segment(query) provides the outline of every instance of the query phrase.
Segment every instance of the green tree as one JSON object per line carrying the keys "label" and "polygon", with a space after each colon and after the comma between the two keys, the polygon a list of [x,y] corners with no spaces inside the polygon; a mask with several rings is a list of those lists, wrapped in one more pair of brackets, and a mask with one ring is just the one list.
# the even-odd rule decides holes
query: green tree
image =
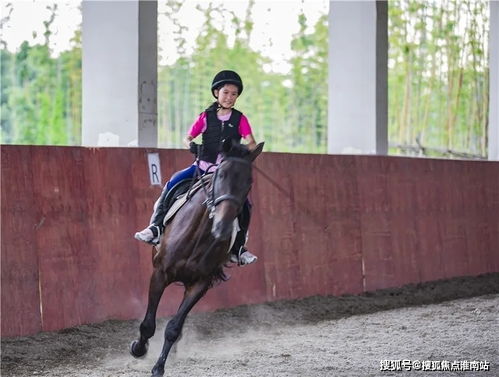
{"label": "green tree", "polygon": [[[182,139],[194,118],[214,100],[211,94],[210,88],[211,80],[215,73],[223,69],[231,69],[244,73],[245,90],[239,104],[241,110],[248,114],[253,125],[260,125],[264,123],[263,109],[265,93],[261,90],[266,90],[260,80],[265,74],[261,68],[266,60],[258,53],[251,50],[249,43],[253,24],[250,18],[252,2],[250,2],[245,18],[241,19],[235,15],[211,4],[204,8],[199,5],[198,10],[202,11],[205,19],[203,26],[196,40],[194,51],[190,56],[186,56],[184,50],[179,50],[180,57],[172,66],[160,67],[159,76],[159,121],[160,127],[165,129],[166,133],[160,133],[160,144],[170,147],[180,147]],[[227,35],[215,25],[215,20],[225,17],[229,15],[235,31],[235,40],[230,47]],[[177,3],[169,2],[170,7],[177,7]],[[170,17],[175,17],[175,12],[168,12]],[[176,36],[176,41],[181,43],[182,39]],[[173,19],[174,24],[178,21]]]}
{"label": "green tree", "polygon": [[[266,150],[305,152],[324,152],[326,147],[327,61],[327,24],[325,15],[318,21],[313,32],[305,33],[305,22],[300,35],[296,35],[292,45],[296,55],[291,62],[293,69],[289,74],[267,72],[262,68],[270,60],[251,48],[249,43],[253,29],[252,13],[253,1],[250,1],[245,14],[241,17],[220,7],[209,4],[205,7],[198,6],[198,10],[202,12],[205,20],[196,41],[193,53],[187,57],[184,49],[180,48],[185,42],[180,36],[185,30],[177,26],[175,39],[180,57],[173,65],[159,68],[159,106],[160,144],[169,147],[180,147],[182,139],[194,118],[213,101],[210,90],[211,79],[216,72],[223,69],[232,69],[241,73],[245,84],[244,92],[238,103],[238,108],[248,116],[253,126],[256,139],[266,141]],[[178,25],[179,21],[175,18],[181,3],[169,0],[167,14],[172,24]],[[232,24],[234,36],[232,44],[227,33],[218,27],[219,21],[224,19]]]}
{"label": "green tree", "polygon": [[[254,0],[249,1],[245,14],[234,14],[219,4],[203,3],[197,7],[205,19],[191,52],[187,51],[186,28],[178,17],[184,3],[179,0],[166,0],[166,10],[163,15],[173,27],[178,58],[174,63],[158,67],[158,119],[160,147],[181,147],[183,137],[194,118],[213,101],[210,90],[211,79],[216,72],[223,69],[234,69],[242,74],[246,86],[237,106],[250,118],[257,139],[266,141],[266,150],[277,151],[322,153],[326,152],[328,41],[327,16],[323,15],[311,26],[303,13],[298,18],[299,30],[293,37],[291,45],[293,55],[289,61],[291,69],[286,73],[269,72],[263,68],[271,61],[249,46],[254,26],[252,16]],[[487,155],[488,84],[487,48],[488,32],[488,2],[484,0],[394,0],[389,2],[389,138],[392,154],[453,155],[449,150],[481,156]],[[5,42],[0,46],[1,112],[1,141],[6,143],[79,145],[81,138],[81,35],[78,31],[72,41],[71,48],[55,58],[50,52],[51,28],[58,11],[57,5],[51,5],[49,18],[45,23],[44,44],[31,46],[26,41],[15,54],[7,51]],[[2,27],[9,23],[12,4],[0,22]],[[219,25],[231,25],[223,31]]]}
{"label": "green tree", "polygon": [[71,50],[63,52],[59,57],[52,57],[50,49],[51,26],[56,16],[57,4],[47,7],[50,11],[49,19],[44,22],[44,44],[31,46],[27,41],[22,43],[17,53],[13,54],[7,51],[4,43],[0,52],[2,71],[1,69],[2,91],[1,101],[2,111],[1,124],[2,142],[25,144],[79,145],[81,141],[81,46],[79,32],[73,37]]}
{"label": "green tree", "polygon": [[299,31],[294,37],[291,44],[295,56],[291,59],[292,67],[290,80],[293,84],[291,96],[295,126],[292,136],[294,150],[300,150],[304,152],[316,152],[325,153],[327,148],[326,144],[327,138],[327,105],[328,81],[327,77],[328,57],[328,37],[327,16],[323,15],[316,23],[312,32],[307,33],[307,21],[304,14],[300,14],[298,20],[300,27]]}
{"label": "green tree", "polygon": [[432,1],[398,0],[389,2],[389,57],[390,62],[389,79],[389,138],[393,153],[415,153],[429,155],[463,155],[463,153],[484,157],[487,153],[488,71],[486,50],[488,35],[488,2],[483,0],[452,0]]}

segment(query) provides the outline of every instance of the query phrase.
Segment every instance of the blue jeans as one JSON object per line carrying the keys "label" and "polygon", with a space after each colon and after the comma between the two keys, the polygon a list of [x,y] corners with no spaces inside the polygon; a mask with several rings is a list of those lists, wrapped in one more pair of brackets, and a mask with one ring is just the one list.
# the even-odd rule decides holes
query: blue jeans
{"label": "blue jeans", "polygon": [[[197,166],[196,165],[192,165],[187,168],[183,170],[179,171],[174,174],[163,188],[160,196],[155,203],[153,209],[153,213],[150,220],[150,225],[162,226],[163,219],[166,214],[166,209],[164,205],[164,201],[169,191],[173,187],[182,180],[190,178],[194,178]],[[200,174],[203,174],[205,172],[200,169]]]}
{"label": "blue jeans", "polygon": [[[187,168],[177,172],[173,174],[173,175],[167,183],[165,187],[166,187],[166,190],[169,190],[176,185],[176,184],[185,179],[190,179],[194,178],[196,170],[196,165],[192,165]],[[204,171],[200,169],[199,172],[200,174],[204,174]]]}

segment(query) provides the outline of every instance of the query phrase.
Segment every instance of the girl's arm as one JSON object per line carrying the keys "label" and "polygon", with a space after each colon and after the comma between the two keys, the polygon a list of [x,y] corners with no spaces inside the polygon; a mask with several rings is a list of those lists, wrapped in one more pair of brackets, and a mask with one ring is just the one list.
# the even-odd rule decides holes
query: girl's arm
{"label": "girl's arm", "polygon": [[247,144],[246,144],[249,149],[252,150],[256,147],[256,142],[252,133],[249,134],[244,137],[244,138]]}
{"label": "girl's arm", "polygon": [[239,128],[239,132],[246,142],[246,146],[251,150],[253,150],[256,146],[256,142],[252,132],[252,130],[248,120],[244,113],[241,117]]}
{"label": "girl's arm", "polygon": [[190,147],[190,143],[199,135],[203,133],[206,128],[206,113],[204,112],[199,115],[199,116],[194,122],[191,126],[189,130],[183,140],[184,145],[188,150]]}

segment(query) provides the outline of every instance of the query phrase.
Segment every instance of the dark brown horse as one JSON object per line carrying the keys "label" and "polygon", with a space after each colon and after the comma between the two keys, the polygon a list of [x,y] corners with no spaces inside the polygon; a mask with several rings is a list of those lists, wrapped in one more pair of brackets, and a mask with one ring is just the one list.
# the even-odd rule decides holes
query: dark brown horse
{"label": "dark brown horse", "polygon": [[224,280],[225,276],[223,269],[230,257],[229,250],[234,221],[241,210],[252,184],[252,163],[264,148],[262,142],[251,152],[241,144],[235,145],[229,140],[223,143],[223,160],[207,185],[206,190],[198,190],[178,212],[166,227],[157,251],[153,249],[153,271],[150,282],[148,305],[145,317],[140,326],[140,337],[131,343],[130,352],[135,357],[141,357],[147,353],[148,339],[154,335],[156,326],[156,314],[159,302],[165,288],[173,282],[182,282],[185,288],[183,300],[177,312],[167,324],[164,334],[164,344],[158,360],[152,370],[152,377],[163,376],[166,359],[171,348],[180,335],[185,320],[189,312],[194,306],[217,281]]}

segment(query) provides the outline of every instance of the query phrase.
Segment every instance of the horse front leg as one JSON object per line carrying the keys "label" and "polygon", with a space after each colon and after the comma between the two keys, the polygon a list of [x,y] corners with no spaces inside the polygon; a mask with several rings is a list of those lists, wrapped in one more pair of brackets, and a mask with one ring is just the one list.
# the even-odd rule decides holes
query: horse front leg
{"label": "horse front leg", "polygon": [[148,340],[154,335],[156,327],[156,315],[158,306],[162,295],[165,289],[168,284],[166,274],[161,271],[156,267],[153,271],[150,282],[147,311],[144,319],[140,325],[140,334],[139,339],[132,342],[130,348],[130,353],[135,357],[142,357],[147,353],[148,347]]}
{"label": "horse front leg", "polygon": [[169,353],[173,345],[180,335],[187,315],[194,306],[206,293],[209,287],[209,281],[201,281],[185,288],[184,296],[181,304],[177,312],[168,323],[164,335],[164,344],[159,358],[152,370],[152,377],[159,377],[164,375],[164,366]]}

